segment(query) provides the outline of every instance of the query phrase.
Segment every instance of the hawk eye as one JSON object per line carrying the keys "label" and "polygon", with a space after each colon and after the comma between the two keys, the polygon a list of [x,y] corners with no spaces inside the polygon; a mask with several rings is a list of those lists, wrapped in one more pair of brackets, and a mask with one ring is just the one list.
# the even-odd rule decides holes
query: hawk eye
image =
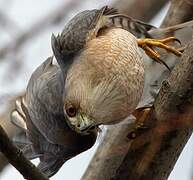
{"label": "hawk eye", "polygon": [[69,117],[75,117],[76,113],[76,109],[75,106],[71,105],[67,105],[69,106],[66,106],[66,112]]}

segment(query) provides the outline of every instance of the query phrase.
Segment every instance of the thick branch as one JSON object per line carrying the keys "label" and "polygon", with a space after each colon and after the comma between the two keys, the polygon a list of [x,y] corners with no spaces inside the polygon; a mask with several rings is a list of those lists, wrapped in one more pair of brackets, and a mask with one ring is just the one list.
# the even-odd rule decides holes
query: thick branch
{"label": "thick branch", "polygon": [[161,26],[162,27],[166,27],[174,25],[179,24],[186,21],[192,20],[193,14],[193,0],[172,0],[170,9],[169,10]]}
{"label": "thick branch", "polygon": [[130,129],[129,123],[127,121],[120,124],[115,125],[108,129],[104,138],[97,150],[97,152],[94,157],[83,178],[81,179],[86,180],[97,179],[104,180],[108,180],[111,176],[115,175],[115,173],[117,169],[121,164],[124,158],[126,153],[128,152],[129,146],[126,142],[128,142],[127,135]]}
{"label": "thick branch", "polygon": [[20,32],[20,28],[18,26],[15,22],[16,21],[14,21],[2,12],[0,10],[0,24],[1,28],[5,29],[7,32],[11,32],[16,33]]}
{"label": "thick branch", "polygon": [[59,24],[61,22],[65,20],[65,16],[66,16],[71,12],[74,7],[79,5],[82,1],[78,1],[72,0],[67,4],[65,3],[58,8],[53,11],[43,18],[41,19],[35,24],[29,28],[29,30],[18,36],[13,42],[9,43],[6,45],[1,49],[0,50],[0,60],[1,60],[8,54],[14,53],[15,52],[20,48],[21,48],[23,44],[30,40],[33,36],[37,36],[40,33],[44,31],[50,26],[55,24]]}
{"label": "thick branch", "polygon": [[22,174],[25,179],[32,180],[38,179],[39,180],[48,180],[48,178],[40,172],[40,170],[33,165],[30,161],[27,160],[19,149],[15,146],[14,146],[1,126],[0,127],[0,148],[1,152],[5,155],[10,163]]}

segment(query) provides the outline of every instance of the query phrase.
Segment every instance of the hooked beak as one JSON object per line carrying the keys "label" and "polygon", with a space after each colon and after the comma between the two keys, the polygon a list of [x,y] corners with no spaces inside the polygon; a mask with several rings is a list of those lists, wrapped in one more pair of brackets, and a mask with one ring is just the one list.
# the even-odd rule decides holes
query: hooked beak
{"label": "hooked beak", "polygon": [[78,113],[77,111],[76,119],[73,121],[68,122],[71,124],[69,124],[71,128],[75,131],[80,134],[86,135],[90,133],[91,131],[95,130],[95,126],[93,121],[89,119],[86,115],[79,111]]}

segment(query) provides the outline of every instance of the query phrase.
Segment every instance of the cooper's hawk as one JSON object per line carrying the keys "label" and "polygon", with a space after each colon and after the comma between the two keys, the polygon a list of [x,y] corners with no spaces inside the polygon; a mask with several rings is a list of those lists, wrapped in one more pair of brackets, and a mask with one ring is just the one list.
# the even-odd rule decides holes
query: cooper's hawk
{"label": "cooper's hawk", "polygon": [[140,36],[151,37],[148,31],[154,27],[139,21],[132,19],[125,15],[120,14],[113,8],[104,7],[98,10],[85,11],[77,15],[71,20],[59,37],[52,36],[52,45],[55,56],[62,70],[65,69],[67,60],[70,56],[73,60],[66,76],[65,71],[65,82],[64,86],[65,92],[63,96],[64,108],[64,113],[67,117],[67,122],[72,129],[81,134],[87,134],[89,130],[101,124],[108,124],[117,123],[128,117],[136,108],[140,100],[143,91],[144,81],[144,67],[142,57],[140,53],[139,47],[145,50],[146,54],[156,61],[162,63],[168,68],[167,64],[161,59],[159,53],[152,47],[154,46],[166,49],[179,57],[182,53],[167,44],[168,42],[178,41],[175,37],[170,37],[160,40],[145,38],[147,39],[136,39]]}
{"label": "cooper's hawk", "polygon": [[174,37],[163,40],[139,39],[135,38],[140,36],[151,37],[148,31],[154,27],[144,23],[130,18],[124,15],[118,14],[116,10],[106,7],[99,10],[84,11],[75,16],[65,27],[62,33],[56,37],[52,35],[52,48],[56,59],[59,65],[53,64],[53,57],[49,58],[37,68],[32,75],[27,88],[26,95],[17,100],[16,105],[16,110],[12,112],[12,121],[25,130],[30,141],[24,152],[30,159],[40,157],[39,168],[50,177],[56,173],[65,161],[86,150],[92,146],[96,140],[97,130],[97,126],[101,124],[110,124],[119,122],[131,114],[136,107],[142,94],[144,83],[144,67],[142,57],[139,51],[139,46],[143,48],[153,59],[163,63],[160,59],[159,54],[152,47],[154,44],[180,56],[180,52],[164,44],[170,41],[176,41]]}

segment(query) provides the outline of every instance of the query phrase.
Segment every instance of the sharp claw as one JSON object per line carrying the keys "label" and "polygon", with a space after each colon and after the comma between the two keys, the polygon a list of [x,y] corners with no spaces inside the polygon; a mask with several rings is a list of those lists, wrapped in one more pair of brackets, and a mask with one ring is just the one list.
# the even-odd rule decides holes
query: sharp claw
{"label": "sharp claw", "polygon": [[148,127],[142,123],[137,123],[132,131],[130,132],[129,133],[127,136],[128,139],[133,140],[137,138],[137,137],[141,135],[150,128]]}
{"label": "sharp claw", "polygon": [[183,53],[185,49],[185,46],[181,46],[183,47],[176,49],[180,52]]}
{"label": "sharp claw", "polygon": [[167,45],[167,43],[176,41],[177,42],[181,45],[181,44],[180,40],[174,37],[167,37],[169,38],[161,39],[162,40],[154,39],[146,39],[138,40],[138,44],[143,50],[144,48],[145,53],[150,57],[157,62],[161,63],[162,64],[170,71],[171,71],[168,65],[161,59],[160,58],[160,54],[154,49],[153,48],[154,46],[160,48],[165,49],[165,50],[174,54],[177,56],[181,56],[182,54],[181,50],[180,49],[176,49],[171,46]]}
{"label": "sharp claw", "polygon": [[153,59],[156,61],[160,63],[161,64],[163,64],[171,73],[171,70],[169,66],[168,67],[167,63],[162,60],[163,59],[158,58],[157,59]]}
{"label": "sharp claw", "polygon": [[131,130],[127,136],[128,139],[132,140],[143,134],[145,131],[149,129],[149,125],[147,124],[148,123],[144,124],[146,119],[147,119],[148,116],[151,111],[152,106],[150,107],[144,107],[136,109],[132,114],[136,117],[136,124],[134,124],[134,126],[132,130],[132,132]]}
{"label": "sharp claw", "polygon": [[173,40],[177,42],[181,45],[179,46],[182,46],[182,44],[180,40],[176,38]]}
{"label": "sharp claw", "polygon": [[160,56],[158,52],[152,48],[151,48],[148,46],[144,46],[143,49],[144,49],[146,54],[149,56],[155,61],[159,63],[164,65],[169,71],[171,71],[168,65],[161,59],[160,60]]}
{"label": "sharp claw", "polygon": [[162,40],[157,40],[165,44],[166,43],[175,41],[179,43],[181,45],[182,45],[180,40],[178,38],[174,37],[170,37]]}

